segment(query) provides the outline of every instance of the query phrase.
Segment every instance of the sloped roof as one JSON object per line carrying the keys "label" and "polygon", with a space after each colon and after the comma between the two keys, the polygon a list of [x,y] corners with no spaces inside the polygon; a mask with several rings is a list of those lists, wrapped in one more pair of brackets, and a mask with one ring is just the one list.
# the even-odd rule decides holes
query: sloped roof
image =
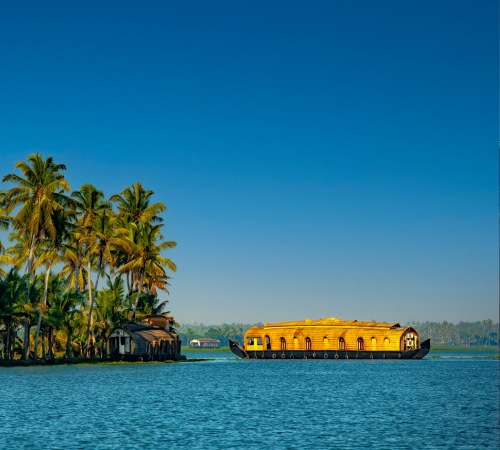
{"label": "sloped roof", "polygon": [[155,341],[163,339],[172,339],[175,335],[175,333],[170,332],[160,327],[155,325],[151,325],[147,323],[132,323],[124,324],[121,327],[130,333],[136,335],[140,336],[145,339],[149,341]]}
{"label": "sloped roof", "polygon": [[368,322],[361,322],[354,320],[347,321],[336,318],[325,318],[321,319],[315,320],[308,319],[300,321],[293,321],[273,323],[265,323],[263,328],[300,327],[315,327],[319,326],[324,327],[324,326],[335,327],[343,327],[362,328],[366,327],[371,328],[386,328],[392,329],[401,327],[399,323],[390,323]]}

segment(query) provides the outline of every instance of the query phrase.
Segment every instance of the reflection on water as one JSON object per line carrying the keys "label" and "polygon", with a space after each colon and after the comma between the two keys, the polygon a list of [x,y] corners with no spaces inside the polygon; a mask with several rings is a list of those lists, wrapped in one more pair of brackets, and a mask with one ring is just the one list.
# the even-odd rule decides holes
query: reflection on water
{"label": "reflection on water", "polygon": [[189,359],[212,357],[211,361],[173,364],[103,365],[14,368],[0,368],[2,395],[0,411],[0,448],[111,448],[296,449],[369,448],[374,449],[499,448],[499,361],[492,359],[425,359],[421,361],[314,361],[308,360],[262,361],[234,359],[230,353],[199,353],[187,353]]}

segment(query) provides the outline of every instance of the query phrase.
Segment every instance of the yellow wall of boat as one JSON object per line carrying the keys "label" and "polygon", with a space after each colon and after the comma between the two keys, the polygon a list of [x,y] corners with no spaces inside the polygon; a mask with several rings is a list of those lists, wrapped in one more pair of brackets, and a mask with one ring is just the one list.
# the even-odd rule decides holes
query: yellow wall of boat
{"label": "yellow wall of boat", "polygon": [[[371,322],[345,321],[334,318],[325,319],[285,322],[270,324],[266,323],[263,327],[253,327],[248,330],[245,336],[244,348],[248,351],[260,351],[265,350],[282,351],[284,338],[285,350],[341,350],[353,351],[360,350],[360,339],[362,339],[362,349],[366,351],[397,351],[418,348],[420,343],[418,333],[411,327],[402,328],[397,324]],[[269,339],[270,348],[266,345]]]}

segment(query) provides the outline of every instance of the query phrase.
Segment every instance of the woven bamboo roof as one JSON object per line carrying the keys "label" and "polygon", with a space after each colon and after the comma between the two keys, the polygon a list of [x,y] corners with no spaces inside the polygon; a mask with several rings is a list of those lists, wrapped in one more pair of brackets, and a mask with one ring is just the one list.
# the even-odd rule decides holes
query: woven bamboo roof
{"label": "woven bamboo roof", "polygon": [[167,331],[163,328],[157,326],[144,323],[130,323],[120,326],[125,330],[136,335],[140,336],[150,342],[157,341],[164,339],[173,339],[175,334],[171,332]]}
{"label": "woven bamboo roof", "polygon": [[386,323],[350,320],[347,321],[336,318],[323,318],[315,320],[307,319],[300,321],[292,321],[273,323],[265,323],[263,328],[278,328],[301,327],[338,327],[361,328],[380,328],[389,329],[400,328],[400,323]]}

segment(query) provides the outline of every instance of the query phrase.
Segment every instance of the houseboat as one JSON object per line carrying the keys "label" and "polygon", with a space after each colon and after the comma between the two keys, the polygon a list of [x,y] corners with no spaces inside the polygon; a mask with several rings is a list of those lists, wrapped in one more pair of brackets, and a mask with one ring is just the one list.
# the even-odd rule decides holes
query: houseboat
{"label": "houseboat", "polygon": [[220,340],[216,339],[208,338],[198,338],[190,341],[189,342],[189,347],[192,348],[208,348],[212,349],[216,348],[220,348]]}
{"label": "houseboat", "polygon": [[186,359],[181,353],[181,339],[175,331],[173,327],[174,319],[166,315],[151,315],[146,317],[144,322],[130,322],[114,328],[111,332],[108,339],[108,353],[112,360],[139,361],[150,361],[181,360]]}
{"label": "houseboat", "polygon": [[356,320],[346,321],[335,318],[323,318],[325,319],[271,323],[266,323],[262,326],[255,326],[249,329],[245,335],[243,345],[230,339],[230,348],[234,354],[241,358],[262,359],[398,359],[421,359],[427,355],[430,350],[430,338],[422,342],[418,333],[413,327],[403,327],[398,323],[359,322]]}

